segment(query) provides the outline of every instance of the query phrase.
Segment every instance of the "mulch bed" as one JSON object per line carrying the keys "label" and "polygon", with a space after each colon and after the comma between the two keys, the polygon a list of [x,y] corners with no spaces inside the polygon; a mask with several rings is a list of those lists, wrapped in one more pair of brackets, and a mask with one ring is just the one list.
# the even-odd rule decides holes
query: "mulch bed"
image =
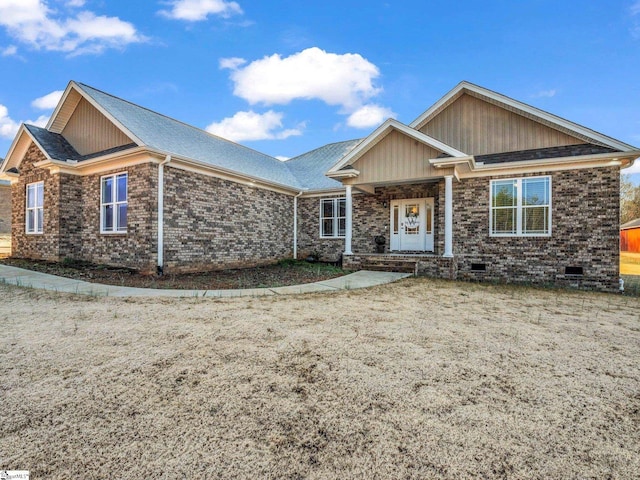
{"label": "mulch bed", "polygon": [[83,262],[63,262],[59,263],[27,259],[9,258],[0,260],[3,264],[74,279],[111,285],[149,288],[172,289],[194,289],[207,290],[226,289],[267,288],[316,282],[341,276],[347,273],[340,268],[330,264],[295,261],[283,261],[274,265],[242,269],[231,269],[200,273],[180,274],[166,274],[162,276],[141,274],[135,270]]}

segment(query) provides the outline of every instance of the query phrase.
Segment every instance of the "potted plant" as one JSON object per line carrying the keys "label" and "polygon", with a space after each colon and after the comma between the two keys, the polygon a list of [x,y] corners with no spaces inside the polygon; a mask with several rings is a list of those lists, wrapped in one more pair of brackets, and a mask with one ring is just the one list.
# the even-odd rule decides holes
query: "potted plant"
{"label": "potted plant", "polygon": [[374,241],[376,245],[376,252],[379,253],[384,253],[385,249],[386,239],[383,235],[379,235],[374,237]]}

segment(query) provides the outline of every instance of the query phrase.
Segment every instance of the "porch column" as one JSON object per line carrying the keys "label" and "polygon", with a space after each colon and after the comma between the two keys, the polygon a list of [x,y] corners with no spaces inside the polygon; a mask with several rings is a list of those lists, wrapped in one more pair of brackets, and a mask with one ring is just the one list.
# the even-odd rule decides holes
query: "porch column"
{"label": "porch column", "polygon": [[352,186],[348,185],[346,187],[346,195],[345,206],[346,210],[345,214],[345,247],[344,254],[348,255],[352,255]]}
{"label": "porch column", "polygon": [[453,175],[445,175],[445,202],[444,215],[445,219],[444,234],[444,250],[443,257],[453,257],[452,243],[453,239],[453,218],[452,187],[452,183]]}

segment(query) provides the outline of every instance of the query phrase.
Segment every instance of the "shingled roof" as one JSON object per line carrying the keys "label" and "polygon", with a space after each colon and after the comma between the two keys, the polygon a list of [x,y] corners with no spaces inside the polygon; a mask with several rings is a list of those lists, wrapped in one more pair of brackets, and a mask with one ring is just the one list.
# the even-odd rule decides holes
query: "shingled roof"
{"label": "shingled roof", "polygon": [[96,89],[85,84],[75,83],[77,87],[147,147],[174,155],[198,161],[229,171],[235,172],[274,183],[295,188],[302,188],[301,184],[284,163],[270,156],[214,135],[202,130]]}
{"label": "shingled roof", "polygon": [[477,155],[474,158],[477,163],[490,164],[546,159],[551,158],[558,158],[587,155],[616,152],[617,150],[609,147],[584,143],[586,144],[581,144],[543,148],[500,153],[493,154]]}
{"label": "shingled roof", "polygon": [[288,160],[285,163],[304,188],[314,190],[337,188],[342,188],[341,182],[330,178],[325,175],[327,171],[358,144],[361,142],[361,139],[356,139],[326,145]]}

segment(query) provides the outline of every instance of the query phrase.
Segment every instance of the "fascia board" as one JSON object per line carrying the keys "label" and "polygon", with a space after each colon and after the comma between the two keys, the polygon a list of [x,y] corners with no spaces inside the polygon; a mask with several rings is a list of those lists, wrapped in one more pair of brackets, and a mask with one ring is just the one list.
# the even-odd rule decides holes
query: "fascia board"
{"label": "fascia board", "polygon": [[628,152],[614,152],[592,155],[586,155],[566,157],[562,157],[547,159],[540,159],[515,162],[504,162],[492,164],[475,163],[475,171],[490,171],[488,170],[498,171],[502,169],[509,169],[516,168],[520,166],[525,167],[533,167],[537,166],[544,167],[554,165],[561,165],[575,163],[596,162],[600,161],[604,162],[613,160],[616,161],[621,161],[625,159],[630,159],[640,157],[640,150]]}
{"label": "fascia board", "polygon": [[61,98],[50,117],[45,127],[48,131],[51,128],[62,107],[66,101],[69,94],[73,88],[76,82],[70,81],[67,86]]}

